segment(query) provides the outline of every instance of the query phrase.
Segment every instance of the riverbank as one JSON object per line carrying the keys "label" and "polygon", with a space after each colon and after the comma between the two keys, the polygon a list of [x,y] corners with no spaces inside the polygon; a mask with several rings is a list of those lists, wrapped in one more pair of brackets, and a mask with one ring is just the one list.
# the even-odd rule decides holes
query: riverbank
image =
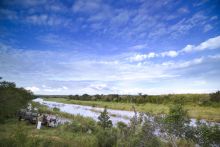
{"label": "riverbank", "polygon": [[[152,114],[167,114],[169,110],[169,104],[155,104],[149,103],[141,104],[127,103],[117,102],[113,102],[93,101],[89,101],[71,100],[63,98],[45,98],[45,100],[50,101],[65,103],[70,104],[75,104],[91,106],[96,107],[105,107],[112,109],[124,110],[133,111],[132,107],[135,106],[136,110],[136,111],[143,112],[148,112]],[[188,104],[183,106],[187,111],[188,109],[189,116],[192,118],[200,119],[204,119],[208,121],[219,122],[220,122],[220,107],[202,106],[200,106],[196,104]]]}

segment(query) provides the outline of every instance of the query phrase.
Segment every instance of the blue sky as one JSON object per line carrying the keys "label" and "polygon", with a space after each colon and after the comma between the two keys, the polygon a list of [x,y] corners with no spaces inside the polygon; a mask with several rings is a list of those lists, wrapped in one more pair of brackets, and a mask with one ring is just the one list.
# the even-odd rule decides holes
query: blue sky
{"label": "blue sky", "polygon": [[199,0],[189,1],[163,0],[159,1],[149,0],[78,0],[74,1],[70,0],[1,0],[0,5],[0,75],[3,79],[16,82],[18,86],[31,90],[36,94],[107,94],[111,93],[126,94],[135,94],[139,93],[154,94],[181,93],[205,93],[220,90],[220,0]]}

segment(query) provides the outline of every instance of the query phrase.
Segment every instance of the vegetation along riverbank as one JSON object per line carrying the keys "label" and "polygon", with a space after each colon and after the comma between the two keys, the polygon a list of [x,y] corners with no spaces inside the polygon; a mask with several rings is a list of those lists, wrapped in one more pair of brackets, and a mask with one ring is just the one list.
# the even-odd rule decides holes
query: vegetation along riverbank
{"label": "vegetation along riverbank", "polygon": [[220,92],[209,94],[181,94],[159,95],[156,96],[140,95],[133,96],[129,95],[94,95],[92,96],[85,94],[81,96],[77,95],[73,96],[44,96],[44,100],[53,101],[64,103],[74,104],[85,105],[96,107],[106,107],[111,109],[115,109],[132,111],[133,106],[135,106],[136,110],[140,112],[148,112],[152,114],[167,114],[169,111],[169,106],[170,106],[176,103],[182,103],[184,108],[188,111],[189,117],[199,119],[204,119],[209,121],[220,122],[220,101],[219,103],[220,96]]}

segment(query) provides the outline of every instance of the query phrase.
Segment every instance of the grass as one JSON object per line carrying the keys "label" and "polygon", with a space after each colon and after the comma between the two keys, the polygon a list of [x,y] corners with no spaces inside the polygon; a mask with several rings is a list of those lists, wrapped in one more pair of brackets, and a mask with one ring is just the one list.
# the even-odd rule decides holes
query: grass
{"label": "grass", "polygon": [[[59,126],[58,128],[54,128],[42,127],[42,129],[38,130],[37,130],[35,125],[27,123],[28,122],[22,121],[20,122],[15,119],[9,119],[5,124],[1,124],[0,127],[0,146],[70,146],[76,147],[81,146],[90,147],[97,146],[96,141],[97,143],[96,138],[95,136],[91,134],[85,133],[72,132],[65,129],[66,125]],[[8,145],[7,144],[8,141]]]}
{"label": "grass", "polygon": [[[170,104],[155,104],[149,103],[141,104],[127,103],[117,102],[113,102],[93,101],[89,101],[71,100],[63,98],[46,98],[45,100],[58,102],[72,104],[86,105],[96,107],[102,107],[107,106],[107,108],[114,109],[124,110],[133,111],[132,107],[135,106],[136,110],[140,112],[148,112],[154,114],[166,114],[168,113]],[[184,108],[188,110],[189,116],[192,118],[200,119],[204,119],[210,121],[216,122],[220,122],[220,107],[202,106],[197,105],[199,104],[195,104],[191,103],[193,104],[188,104],[184,105]]]}
{"label": "grass", "polygon": [[[25,121],[19,121],[16,119],[8,119],[4,124],[0,124],[0,146],[10,146],[8,147],[15,146],[20,146],[25,147],[34,146],[63,147],[61,146],[69,147],[69,146],[73,147],[77,147],[81,146],[86,147],[92,147],[97,146],[97,139],[94,133],[90,133],[79,131],[74,131],[70,128],[70,124],[67,124],[61,125],[56,128],[51,128],[42,126],[41,130],[36,129],[36,125],[30,124],[29,122]],[[38,108],[41,113],[45,113],[52,114],[66,118],[70,119],[73,122],[77,122],[85,126],[83,127],[92,128],[89,126],[95,127],[95,122],[93,119],[80,116],[81,115],[73,115],[56,110],[50,109],[47,107],[35,102],[31,102],[34,107]]]}

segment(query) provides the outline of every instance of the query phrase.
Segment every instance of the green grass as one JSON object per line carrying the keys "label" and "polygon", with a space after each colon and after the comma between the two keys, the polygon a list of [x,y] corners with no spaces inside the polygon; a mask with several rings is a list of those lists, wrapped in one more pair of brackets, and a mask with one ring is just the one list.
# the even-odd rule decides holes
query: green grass
{"label": "green grass", "polygon": [[72,132],[65,129],[66,125],[59,126],[58,128],[54,128],[42,127],[42,129],[38,130],[37,130],[35,125],[27,123],[28,122],[23,121],[19,122],[18,120],[14,119],[10,119],[4,124],[0,124],[0,146],[52,146],[66,146],[77,147],[81,146],[86,147],[90,147],[97,146],[97,140],[95,136],[91,134],[85,133]]}
{"label": "green grass", "polygon": [[[155,104],[149,103],[141,104],[127,103],[117,102],[113,102],[93,101],[89,101],[71,100],[63,98],[47,98],[44,100],[53,101],[64,103],[74,104],[85,105],[96,107],[102,107],[107,106],[107,108],[113,109],[126,110],[133,111],[132,106],[135,106],[136,110],[140,112],[148,112],[154,114],[166,114],[168,113],[170,104]],[[202,106],[197,105],[199,104],[195,104],[191,103],[193,104],[187,104],[183,107],[186,109],[187,109],[190,117],[198,119],[205,119],[209,121],[220,122],[220,107]]]}
{"label": "green grass", "polygon": [[[41,130],[36,129],[36,125],[30,123],[26,121],[19,121],[16,119],[8,119],[4,124],[0,124],[0,146],[20,146],[24,147],[35,146],[45,146],[58,147],[62,146],[69,147],[69,146],[73,147],[77,147],[81,146],[86,147],[90,147],[97,146],[97,139],[94,133],[90,134],[86,132],[76,131],[78,132],[71,130],[73,129],[69,128],[69,124],[60,125],[59,127],[55,128],[51,128],[42,126]],[[89,127],[88,125],[89,123],[93,125],[95,128],[95,122],[92,118],[83,117],[79,115],[73,115],[55,110],[49,108],[38,103],[32,102],[33,106],[37,108],[38,108],[41,113],[45,113],[57,115],[66,118],[70,119],[72,121],[77,122],[81,124],[85,127]]]}

